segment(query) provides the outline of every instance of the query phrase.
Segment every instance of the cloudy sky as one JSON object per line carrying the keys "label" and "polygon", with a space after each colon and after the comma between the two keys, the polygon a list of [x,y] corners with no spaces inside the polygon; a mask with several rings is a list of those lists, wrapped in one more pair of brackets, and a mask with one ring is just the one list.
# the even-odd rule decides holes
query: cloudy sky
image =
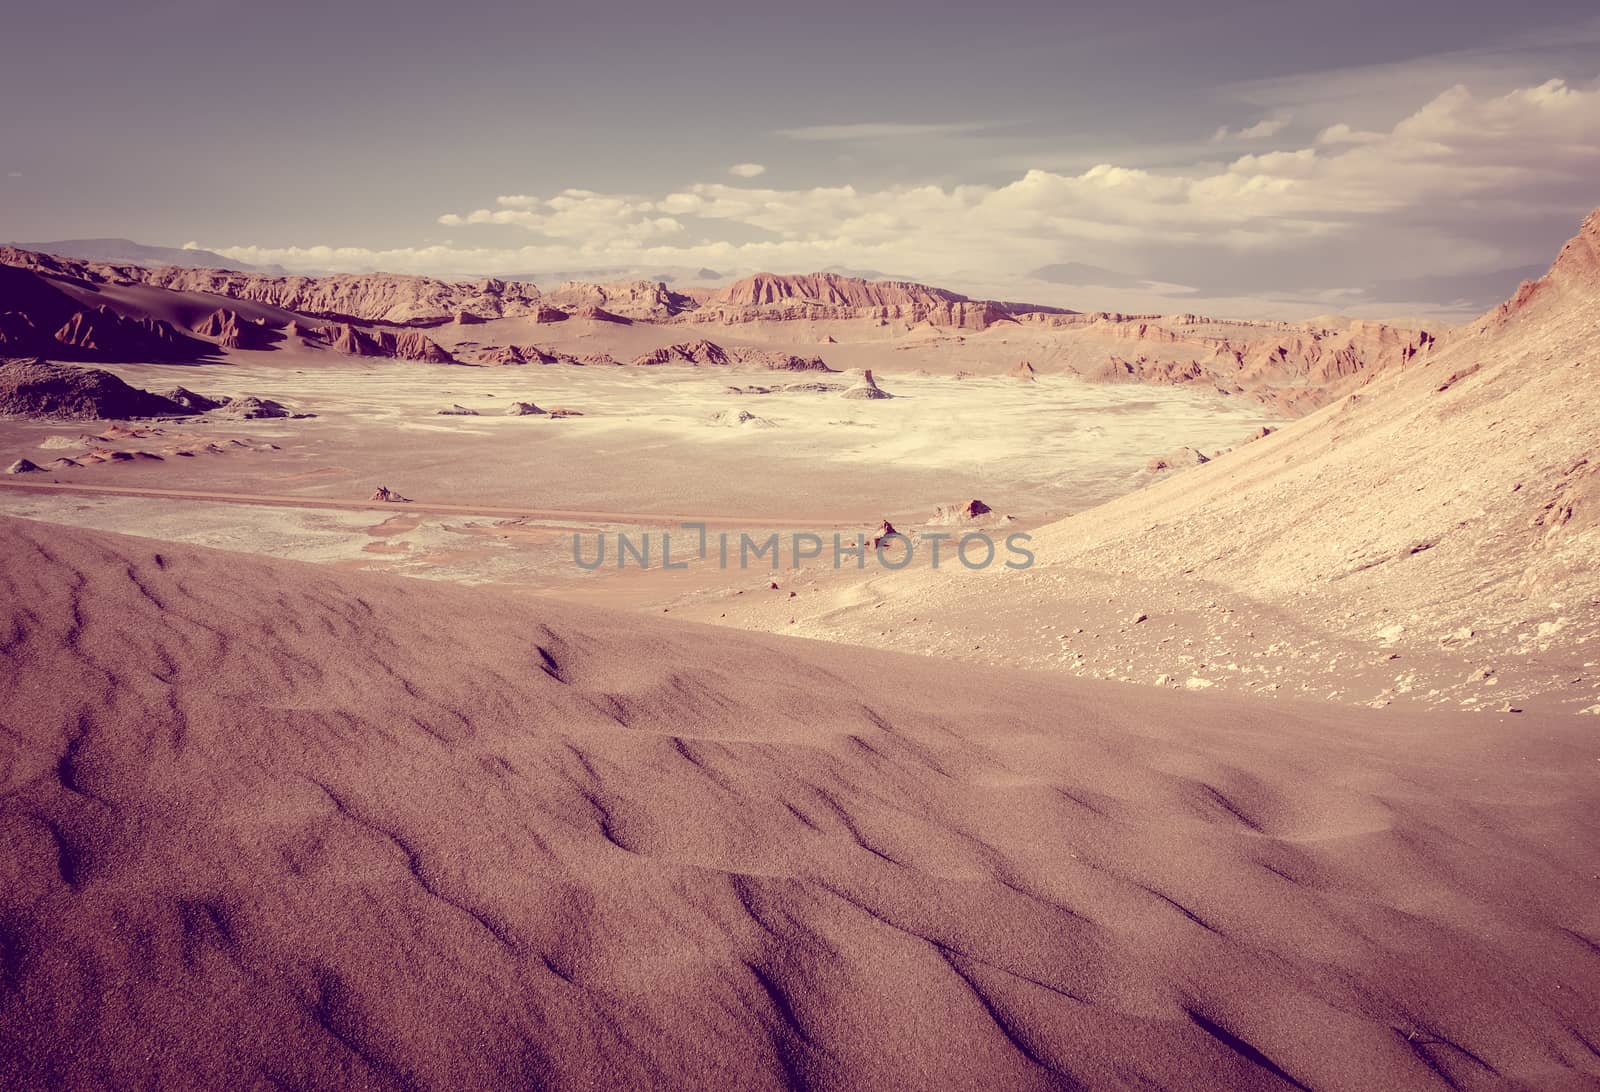
{"label": "cloudy sky", "polygon": [[996,0],[954,8],[897,2],[488,3],[477,0],[268,5],[244,0],[158,0],[142,6],[91,0],[72,6],[30,4],[8,15],[0,88],[0,238],[28,241],[115,235],[161,245],[195,244],[246,261],[310,270],[387,270],[456,276],[616,269],[668,275],[832,268],[925,280],[967,292],[1086,308],[1256,314],[1463,315],[1499,298],[1548,259],[1600,196],[1600,15],[1576,0],[1398,0],[1055,3]]}

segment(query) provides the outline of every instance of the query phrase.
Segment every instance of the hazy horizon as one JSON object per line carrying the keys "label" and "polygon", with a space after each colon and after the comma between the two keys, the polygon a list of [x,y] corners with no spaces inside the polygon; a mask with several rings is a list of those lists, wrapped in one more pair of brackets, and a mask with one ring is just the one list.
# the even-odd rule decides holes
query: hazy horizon
{"label": "hazy horizon", "polygon": [[[382,270],[457,278],[503,273],[842,270],[923,281],[967,293],[1090,310],[1183,311],[1290,317],[1333,312],[1463,318],[1511,292],[1600,200],[1599,19],[1578,3],[1347,5],[1336,11],[1236,2],[1202,12],[1152,1],[1087,12],[1004,3],[922,19],[906,4],[755,10],[729,4],[574,11],[489,4],[350,6],[329,13],[180,0],[143,13],[97,2],[68,14],[21,12],[0,86],[29,110],[6,121],[0,237],[21,241],[110,236],[214,251],[236,261],[317,272]],[[74,46],[73,80],[59,80],[61,42]]]}

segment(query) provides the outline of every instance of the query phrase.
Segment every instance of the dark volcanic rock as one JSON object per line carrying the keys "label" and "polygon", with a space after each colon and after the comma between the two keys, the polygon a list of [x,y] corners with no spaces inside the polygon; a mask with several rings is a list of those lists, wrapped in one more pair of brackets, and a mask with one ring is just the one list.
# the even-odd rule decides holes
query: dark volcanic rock
{"label": "dark volcanic rock", "polygon": [[129,385],[104,370],[47,363],[33,359],[0,362],[0,415],[73,420],[118,419],[192,415],[193,411],[165,397]]}

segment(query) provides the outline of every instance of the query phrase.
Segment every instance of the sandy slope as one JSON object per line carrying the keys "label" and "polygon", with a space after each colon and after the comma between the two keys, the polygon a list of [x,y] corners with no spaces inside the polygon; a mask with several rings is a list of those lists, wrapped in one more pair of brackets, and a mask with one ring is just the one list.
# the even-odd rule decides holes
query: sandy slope
{"label": "sandy slope", "polygon": [[567,606],[8,520],[0,524],[0,603],[5,611],[0,732],[0,1087],[395,1087],[616,1086],[1429,1088],[1600,1087],[1600,744],[1581,720],[1418,717],[1260,706],[1061,680],[661,623]]}
{"label": "sandy slope", "polygon": [[[789,630],[791,618],[805,635],[939,653],[982,645],[984,658],[1181,685],[1188,678],[1258,690],[1283,685],[1376,703],[1431,690],[1435,700],[1494,707],[1544,696],[1568,709],[1600,708],[1600,374],[1600,214],[1596,210],[1543,278],[1448,343],[1376,378],[1341,401],[1213,461],[1037,531],[1032,547],[1040,562],[1031,572],[910,571],[772,609],[753,602],[701,604],[698,616],[756,628]],[[1283,663],[1298,659],[1295,679],[1279,677]],[[1140,612],[1150,620],[1136,629],[1127,623]]]}

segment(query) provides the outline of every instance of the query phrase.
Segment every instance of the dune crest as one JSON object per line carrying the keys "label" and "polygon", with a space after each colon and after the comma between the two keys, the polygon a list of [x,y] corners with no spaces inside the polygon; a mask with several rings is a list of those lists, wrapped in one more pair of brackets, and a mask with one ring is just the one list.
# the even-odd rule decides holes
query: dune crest
{"label": "dune crest", "polygon": [[6,725],[0,899],[12,1002],[0,1010],[0,1084],[142,1085],[174,1072],[205,1086],[362,1084],[381,1087],[605,1084],[905,1086],[1463,1087],[1593,1080],[1600,1032],[1600,921],[1582,891],[1600,866],[1589,733],[1572,721],[1450,723],[1306,709],[1272,713],[1200,697],[1126,691],[819,645],[781,642],[477,591],[0,520],[0,600],[10,612],[0,704],[29,714]]}

